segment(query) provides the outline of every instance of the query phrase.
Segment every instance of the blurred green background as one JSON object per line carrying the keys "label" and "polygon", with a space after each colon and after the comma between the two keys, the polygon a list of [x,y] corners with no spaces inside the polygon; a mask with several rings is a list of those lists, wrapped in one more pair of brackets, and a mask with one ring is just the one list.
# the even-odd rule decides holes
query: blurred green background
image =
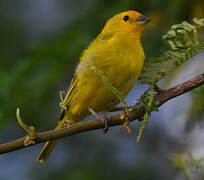
{"label": "blurred green background", "polygon": [[[168,47],[161,37],[174,24],[182,22],[183,20],[190,21],[195,17],[204,17],[204,0],[145,0],[141,1],[137,0],[43,0],[20,0],[16,1],[8,0],[0,0],[0,6],[0,127],[0,142],[4,143],[25,135],[24,131],[18,125],[15,114],[17,106],[21,108],[23,118],[26,124],[35,126],[38,131],[44,131],[55,127],[60,110],[59,103],[59,91],[67,89],[82,51],[97,36],[107,20],[114,15],[124,10],[136,10],[153,20],[145,29],[142,41],[146,57],[158,57]],[[202,87],[190,93],[186,94],[165,104],[158,113],[154,113],[146,127],[141,142],[137,145],[136,138],[140,123],[135,121],[131,126],[133,131],[132,135],[128,135],[125,130],[119,131],[117,126],[104,135],[101,130],[80,134],[62,139],[45,166],[34,161],[43,145],[38,145],[25,149],[0,156],[0,179],[4,180],[66,179],[72,180],[119,179],[138,179],[142,180],[157,179],[185,179],[185,175],[176,168],[169,158],[170,153],[191,153],[198,158],[204,156],[204,135],[203,131],[204,119],[203,113],[204,101],[204,91]],[[178,71],[165,81],[162,86],[171,84],[167,82],[175,82],[179,75],[181,82],[185,79],[186,75],[192,75],[199,70],[203,71],[200,65],[203,61],[204,55],[199,55],[196,59],[199,63],[193,63],[184,74]],[[139,97],[147,86],[137,83],[127,98],[129,104]],[[198,176],[204,178],[203,171]]]}

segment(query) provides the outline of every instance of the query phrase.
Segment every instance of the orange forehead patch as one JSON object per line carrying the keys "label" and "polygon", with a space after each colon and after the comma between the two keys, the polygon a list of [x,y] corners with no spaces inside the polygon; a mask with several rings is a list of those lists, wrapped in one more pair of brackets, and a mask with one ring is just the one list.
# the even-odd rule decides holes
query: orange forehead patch
{"label": "orange forehead patch", "polygon": [[138,12],[136,11],[127,11],[122,13],[126,14],[125,13],[135,17],[137,18],[142,15]]}

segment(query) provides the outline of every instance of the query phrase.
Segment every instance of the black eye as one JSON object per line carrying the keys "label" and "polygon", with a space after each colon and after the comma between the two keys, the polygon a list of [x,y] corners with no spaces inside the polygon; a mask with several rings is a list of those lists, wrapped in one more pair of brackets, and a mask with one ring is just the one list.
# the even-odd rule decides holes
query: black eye
{"label": "black eye", "polygon": [[129,19],[129,15],[128,17],[127,15],[123,17],[123,20],[126,21]]}

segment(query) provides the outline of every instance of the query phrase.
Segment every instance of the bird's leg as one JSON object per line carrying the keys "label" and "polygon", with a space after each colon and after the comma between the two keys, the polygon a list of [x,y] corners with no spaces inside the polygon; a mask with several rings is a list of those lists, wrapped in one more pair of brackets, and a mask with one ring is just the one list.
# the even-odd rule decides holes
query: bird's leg
{"label": "bird's leg", "polygon": [[106,133],[107,133],[109,129],[108,126],[108,120],[111,118],[107,115],[99,115],[91,108],[87,109],[91,112],[91,114],[95,116],[97,120],[98,119],[101,120],[103,125],[104,125],[103,132]]}

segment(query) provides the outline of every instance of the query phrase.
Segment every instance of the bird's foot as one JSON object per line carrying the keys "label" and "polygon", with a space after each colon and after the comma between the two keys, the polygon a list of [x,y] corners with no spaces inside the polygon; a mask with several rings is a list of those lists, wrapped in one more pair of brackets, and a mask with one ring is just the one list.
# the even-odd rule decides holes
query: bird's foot
{"label": "bird's foot", "polygon": [[66,120],[65,119],[63,126],[64,127],[71,127],[72,124],[74,124],[74,121]]}
{"label": "bird's foot", "polygon": [[95,119],[101,120],[103,125],[104,125],[103,132],[106,133],[107,133],[109,129],[108,126],[108,120],[111,118],[107,115],[99,115],[91,108],[89,108],[89,110],[91,113],[92,114],[97,118]]}
{"label": "bird's foot", "polygon": [[130,120],[129,119],[128,113],[126,111],[122,111],[124,112],[122,113],[120,118],[124,120],[125,121],[121,127],[119,128],[121,129],[125,127],[126,127],[127,130],[129,134],[131,134],[131,130],[129,124]]}

